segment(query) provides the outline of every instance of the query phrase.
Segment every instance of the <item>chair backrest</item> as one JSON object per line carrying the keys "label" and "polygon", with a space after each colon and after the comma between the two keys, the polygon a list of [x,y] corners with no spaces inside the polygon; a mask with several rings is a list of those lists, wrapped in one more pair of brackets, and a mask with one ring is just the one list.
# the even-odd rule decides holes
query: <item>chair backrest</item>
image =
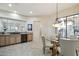
{"label": "chair backrest", "polygon": [[76,49],[79,48],[79,40],[67,40],[61,39],[59,40],[61,49],[61,54],[65,56],[76,56]]}

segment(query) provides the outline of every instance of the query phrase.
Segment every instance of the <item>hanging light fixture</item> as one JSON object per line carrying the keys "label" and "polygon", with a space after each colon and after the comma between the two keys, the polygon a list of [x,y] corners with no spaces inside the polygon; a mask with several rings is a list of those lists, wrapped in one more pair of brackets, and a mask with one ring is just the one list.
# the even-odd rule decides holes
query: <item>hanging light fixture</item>
{"label": "hanging light fixture", "polygon": [[58,3],[56,3],[56,23],[58,20]]}
{"label": "hanging light fixture", "polygon": [[56,17],[55,24],[51,25],[54,27],[56,26],[54,25],[59,25],[55,27],[58,27],[60,25],[57,24],[58,18],[58,3],[56,3]]}

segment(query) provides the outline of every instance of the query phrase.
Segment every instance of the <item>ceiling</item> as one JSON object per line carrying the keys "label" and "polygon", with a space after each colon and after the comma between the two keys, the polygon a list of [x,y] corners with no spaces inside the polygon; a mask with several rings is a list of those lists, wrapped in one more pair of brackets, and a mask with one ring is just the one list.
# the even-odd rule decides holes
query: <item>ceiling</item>
{"label": "ceiling", "polygon": [[[41,16],[50,15],[56,12],[56,3],[15,3],[11,5],[13,6],[9,7],[8,4],[10,3],[0,3],[0,9],[3,10],[13,12],[14,11],[18,11],[15,13],[20,14],[26,16]],[[69,8],[73,6],[77,5],[77,3],[59,3],[58,6],[59,11],[62,10]],[[32,13],[29,12],[32,11]]]}

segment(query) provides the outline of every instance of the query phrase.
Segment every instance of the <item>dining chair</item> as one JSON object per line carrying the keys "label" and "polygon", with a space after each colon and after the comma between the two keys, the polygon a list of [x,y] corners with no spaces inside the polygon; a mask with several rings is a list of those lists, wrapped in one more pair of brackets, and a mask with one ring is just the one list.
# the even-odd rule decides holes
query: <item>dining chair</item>
{"label": "dining chair", "polygon": [[49,49],[49,51],[52,46],[53,48],[53,44],[51,44],[51,42],[47,40],[46,40],[44,36],[42,36],[43,48],[43,54],[47,53],[46,52],[46,49]]}

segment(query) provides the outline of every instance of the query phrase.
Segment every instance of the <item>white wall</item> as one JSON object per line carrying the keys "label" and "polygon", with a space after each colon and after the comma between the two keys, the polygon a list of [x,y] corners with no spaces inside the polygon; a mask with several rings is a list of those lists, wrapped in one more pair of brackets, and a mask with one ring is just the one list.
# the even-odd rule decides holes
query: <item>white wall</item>
{"label": "white wall", "polygon": [[41,30],[42,35],[46,37],[46,39],[49,39],[49,41],[51,37],[55,34],[54,29],[52,26],[53,22],[54,24],[54,19],[50,16],[44,16],[46,17],[41,17],[39,18],[40,22]]}
{"label": "white wall", "polygon": [[[62,17],[74,14],[79,13],[79,4],[76,5],[71,7],[60,11],[58,11],[58,18],[61,17]],[[52,14],[53,19],[57,18],[56,17],[56,13]]]}

